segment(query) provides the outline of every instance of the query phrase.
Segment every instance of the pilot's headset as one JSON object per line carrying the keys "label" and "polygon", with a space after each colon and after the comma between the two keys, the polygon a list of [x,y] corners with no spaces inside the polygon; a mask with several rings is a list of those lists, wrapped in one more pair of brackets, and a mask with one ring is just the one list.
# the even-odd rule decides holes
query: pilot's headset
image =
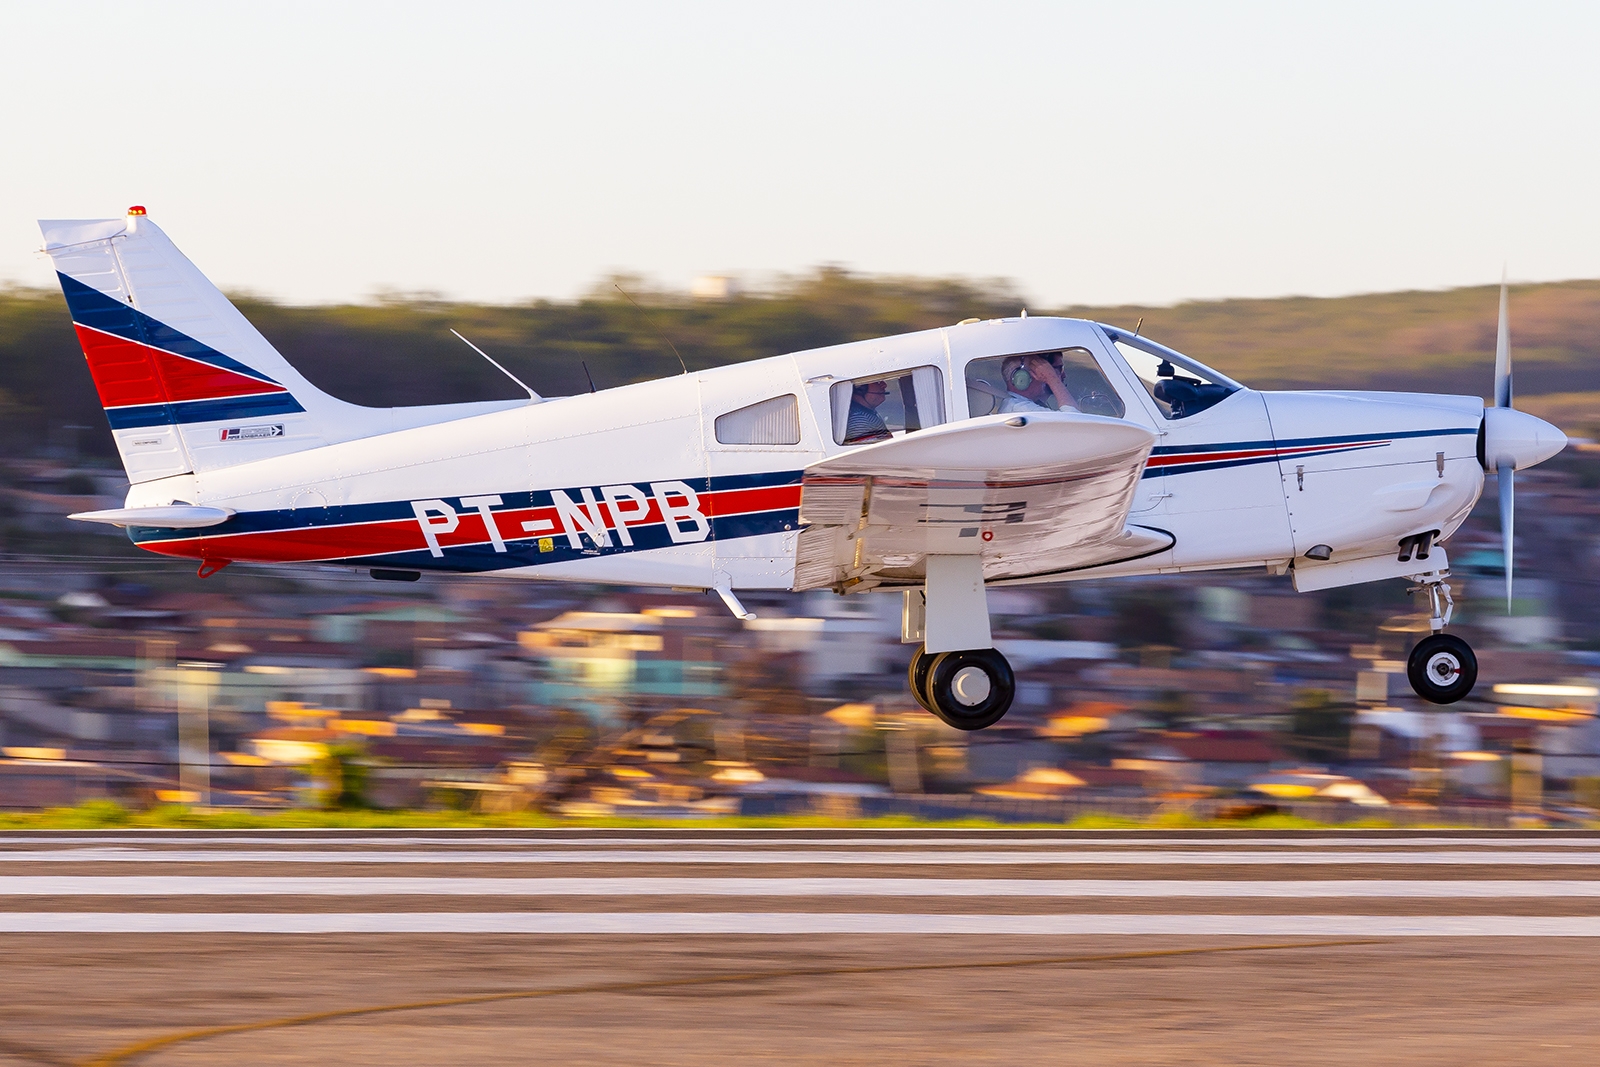
{"label": "pilot's headset", "polygon": [[1019,392],[1029,387],[1033,382],[1033,377],[1026,367],[1025,363],[1019,361],[1007,377],[1007,383],[1010,388]]}

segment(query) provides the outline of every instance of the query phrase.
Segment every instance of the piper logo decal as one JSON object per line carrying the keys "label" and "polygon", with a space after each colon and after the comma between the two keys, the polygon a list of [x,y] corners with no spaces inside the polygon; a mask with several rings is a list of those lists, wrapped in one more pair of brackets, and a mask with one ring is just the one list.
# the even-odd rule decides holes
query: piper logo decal
{"label": "piper logo decal", "polygon": [[264,424],[221,429],[220,434],[220,441],[250,440],[274,438],[283,436],[285,431],[283,424]]}

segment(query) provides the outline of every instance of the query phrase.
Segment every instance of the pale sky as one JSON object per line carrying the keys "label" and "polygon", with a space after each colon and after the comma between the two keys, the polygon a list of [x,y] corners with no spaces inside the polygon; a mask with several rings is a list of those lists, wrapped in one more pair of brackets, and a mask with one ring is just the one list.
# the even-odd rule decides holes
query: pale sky
{"label": "pale sky", "polygon": [[1600,4],[1351,3],[613,3],[44,3],[7,3],[0,40],[0,283],[54,284],[33,219],[114,217],[138,202],[217,283],[300,303],[366,298],[385,287],[493,302],[578,295],[608,271],[628,270],[680,287],[699,274],[792,272],[831,262],[864,272],[1012,278],[1038,306],[1437,288],[1512,279],[1600,278]]}

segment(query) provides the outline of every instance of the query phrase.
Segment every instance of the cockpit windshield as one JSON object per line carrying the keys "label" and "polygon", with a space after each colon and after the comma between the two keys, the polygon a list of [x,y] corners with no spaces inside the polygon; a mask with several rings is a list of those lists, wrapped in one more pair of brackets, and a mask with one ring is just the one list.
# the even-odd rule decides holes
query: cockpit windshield
{"label": "cockpit windshield", "polygon": [[1225,376],[1169,348],[1121,329],[1100,324],[1118,351],[1147,390],[1164,416],[1172,420],[1186,418],[1212,407],[1243,387]]}

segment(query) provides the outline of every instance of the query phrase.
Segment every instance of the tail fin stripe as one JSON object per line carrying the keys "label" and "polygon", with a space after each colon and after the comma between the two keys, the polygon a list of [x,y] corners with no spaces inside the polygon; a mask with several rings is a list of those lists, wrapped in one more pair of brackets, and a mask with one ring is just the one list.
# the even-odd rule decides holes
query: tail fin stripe
{"label": "tail fin stripe", "polygon": [[275,385],[279,384],[270,377],[139,311],[65,274],[57,272],[74,322],[106,334],[151,347],[172,355],[208,364],[213,367]]}
{"label": "tail fin stripe", "polygon": [[112,429],[117,430],[162,425],[256,418],[300,413],[305,410],[288,392],[257,396],[231,397],[173,403],[150,404],[106,408],[106,414]]}
{"label": "tail fin stripe", "polygon": [[76,328],[82,349],[105,407],[217,398],[224,396],[278,393],[286,392],[283,386],[168,353],[159,349],[78,324]]}

